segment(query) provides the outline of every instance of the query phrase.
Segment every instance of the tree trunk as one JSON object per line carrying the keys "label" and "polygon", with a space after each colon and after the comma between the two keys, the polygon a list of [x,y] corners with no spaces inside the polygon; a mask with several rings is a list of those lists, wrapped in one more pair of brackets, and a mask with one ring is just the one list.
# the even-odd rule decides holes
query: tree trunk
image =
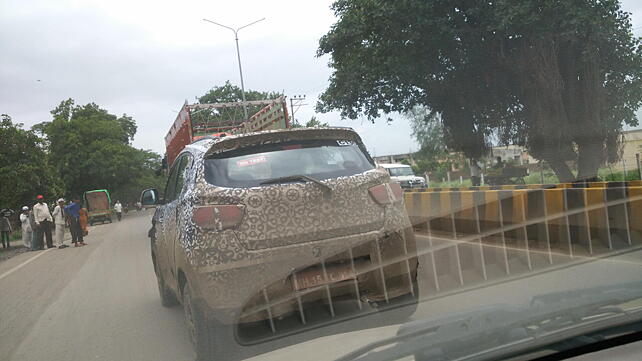
{"label": "tree trunk", "polygon": [[561,183],[567,183],[575,181],[575,177],[568,166],[564,160],[558,157],[548,157],[544,159],[548,163],[555,173]]}
{"label": "tree trunk", "polygon": [[578,145],[578,171],[577,180],[593,180],[597,178],[599,166],[600,166],[604,157],[602,144],[597,138],[593,141],[587,141],[583,142]]}

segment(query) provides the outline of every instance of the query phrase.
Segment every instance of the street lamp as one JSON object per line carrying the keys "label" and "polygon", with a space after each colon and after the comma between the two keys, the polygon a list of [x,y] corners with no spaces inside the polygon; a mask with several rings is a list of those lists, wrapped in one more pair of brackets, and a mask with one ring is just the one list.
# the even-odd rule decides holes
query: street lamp
{"label": "street lamp", "polygon": [[265,18],[260,18],[262,19],[257,20],[246,25],[240,27],[236,29],[207,19],[203,19],[203,20],[222,27],[230,30],[234,33],[235,37],[237,54],[238,63],[241,83],[243,105],[244,115],[246,121],[248,119],[247,108],[245,103],[246,99],[245,97],[243,76],[240,55],[238,37],[238,32],[242,29],[248,27],[261,21],[265,20]]}

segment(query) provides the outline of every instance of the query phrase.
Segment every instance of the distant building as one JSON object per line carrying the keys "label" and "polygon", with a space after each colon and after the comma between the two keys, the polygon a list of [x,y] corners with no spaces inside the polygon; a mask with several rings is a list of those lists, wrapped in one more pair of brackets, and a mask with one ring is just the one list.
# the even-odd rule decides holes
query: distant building
{"label": "distant building", "polygon": [[613,164],[612,167],[619,170],[623,169],[625,166],[627,170],[637,170],[636,154],[640,154],[642,157],[642,129],[632,130],[622,132],[622,158],[617,164]]}
{"label": "distant building", "polygon": [[412,165],[416,165],[415,161],[414,161],[412,153],[405,153],[403,154],[385,155],[381,156],[377,156],[373,157],[376,163],[387,164],[401,163],[405,161],[405,163]]}
{"label": "distant building", "polygon": [[515,145],[509,145],[505,146],[500,146],[492,147],[489,156],[490,160],[493,160],[500,156],[503,162],[513,161],[520,165],[532,164],[537,162],[523,147]]}

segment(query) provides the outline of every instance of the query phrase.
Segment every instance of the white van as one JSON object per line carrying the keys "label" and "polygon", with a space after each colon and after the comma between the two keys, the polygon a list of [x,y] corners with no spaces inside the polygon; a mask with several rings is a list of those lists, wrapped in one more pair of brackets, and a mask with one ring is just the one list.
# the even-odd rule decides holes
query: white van
{"label": "white van", "polygon": [[396,181],[400,184],[402,188],[422,188],[426,187],[426,182],[424,178],[419,176],[415,175],[412,169],[409,165],[401,164],[378,164],[378,166],[386,170],[390,175],[392,180]]}

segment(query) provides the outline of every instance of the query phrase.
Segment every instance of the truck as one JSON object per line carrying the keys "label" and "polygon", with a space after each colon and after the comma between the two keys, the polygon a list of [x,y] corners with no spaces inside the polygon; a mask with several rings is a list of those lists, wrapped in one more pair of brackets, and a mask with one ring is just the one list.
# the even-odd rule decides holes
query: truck
{"label": "truck", "polygon": [[[216,137],[275,129],[283,129],[290,128],[286,103],[284,96],[273,99],[240,102],[218,103],[206,103],[188,104],[186,100],[165,137],[166,151],[165,163],[169,170],[178,155],[187,145],[204,137]],[[242,115],[247,113],[252,115],[244,120]]]}
{"label": "truck", "polygon": [[112,223],[111,199],[108,190],[104,189],[86,191],[83,196],[83,199],[88,211],[88,219],[90,226],[99,221],[103,223],[107,222]]}

